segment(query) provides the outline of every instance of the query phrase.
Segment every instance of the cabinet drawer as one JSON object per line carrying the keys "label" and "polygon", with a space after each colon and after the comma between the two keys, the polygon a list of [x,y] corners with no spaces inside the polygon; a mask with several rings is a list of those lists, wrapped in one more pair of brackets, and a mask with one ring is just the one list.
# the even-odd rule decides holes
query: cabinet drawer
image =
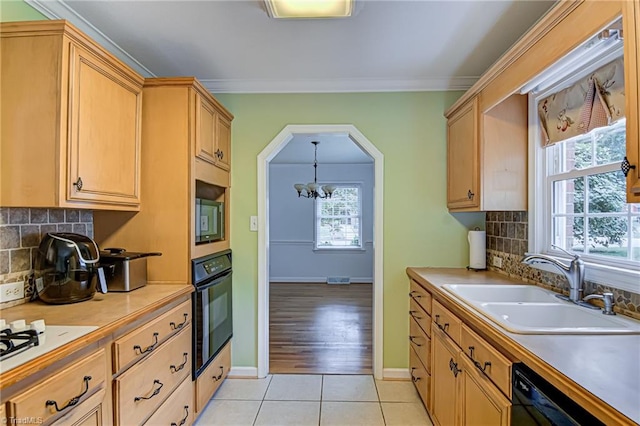
{"label": "cabinet drawer", "polygon": [[411,347],[413,348],[425,367],[430,372],[431,370],[430,365],[431,345],[431,341],[430,339],[419,326],[417,322],[411,319],[410,320],[410,333],[409,338]]}
{"label": "cabinet drawer", "polygon": [[207,368],[201,373],[196,382],[196,397],[197,405],[196,409],[198,413],[202,411],[212,396],[216,391],[220,385],[225,379],[229,372],[231,361],[231,355],[230,350],[231,342],[229,341],[218,354]]}
{"label": "cabinet drawer", "polygon": [[114,381],[115,424],[126,425],[140,424],[146,420],[184,379],[190,375],[191,369],[191,327],[189,325],[180,332],[158,347],[152,354],[129,369]]}
{"label": "cabinet drawer", "polygon": [[149,426],[164,425],[191,425],[194,419],[194,412],[193,383],[188,376],[171,395],[149,419],[145,424]]}
{"label": "cabinet drawer", "polygon": [[431,294],[427,291],[415,281],[411,280],[410,283],[410,291],[409,295],[411,299],[418,303],[429,315],[432,311],[432,299]]}
{"label": "cabinet drawer", "polygon": [[465,325],[462,325],[462,342],[461,346],[465,354],[480,371],[496,384],[496,385],[507,397],[511,398],[511,386],[512,362],[499,352],[483,339]]}
{"label": "cabinet drawer", "polygon": [[48,401],[54,401],[61,413],[69,413],[79,402],[83,402],[97,391],[104,388],[107,374],[107,364],[105,349],[101,349],[83,359],[77,361],[60,372],[37,384],[30,389],[12,398],[8,401],[9,416],[18,419],[30,417],[39,418],[44,422],[58,414],[55,404],[46,405]]}
{"label": "cabinet drawer", "polygon": [[422,400],[428,411],[430,411],[430,402],[429,393],[431,377],[430,375],[420,361],[419,357],[413,349],[410,349],[410,366],[411,378]]}
{"label": "cabinet drawer", "polygon": [[412,298],[410,301],[410,309],[409,313],[412,318],[417,322],[426,334],[427,336],[431,336],[431,319],[430,315],[425,312],[416,301]]}
{"label": "cabinet drawer", "polygon": [[437,327],[443,331],[459,346],[461,345],[461,328],[462,324],[460,319],[439,303],[437,301],[433,301],[433,312],[432,316],[433,322],[433,327]]}
{"label": "cabinet drawer", "polygon": [[161,343],[177,331],[185,327],[191,322],[191,301],[187,301],[163,314],[137,329],[118,339],[114,343],[113,372],[117,373],[131,364],[157,349]]}
{"label": "cabinet drawer", "polygon": [[52,424],[52,426],[100,426],[109,424],[106,414],[105,402],[106,390],[103,388],[65,415]]}

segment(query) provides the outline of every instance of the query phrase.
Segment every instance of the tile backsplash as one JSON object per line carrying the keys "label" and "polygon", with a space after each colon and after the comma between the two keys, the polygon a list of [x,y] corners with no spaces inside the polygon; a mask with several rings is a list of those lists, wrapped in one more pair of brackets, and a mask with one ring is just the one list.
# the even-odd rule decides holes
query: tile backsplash
{"label": "tile backsplash", "polygon": [[[523,257],[528,248],[528,212],[520,211],[518,212],[486,212],[487,266],[490,270],[502,273],[529,283],[541,286],[561,293],[568,294],[569,289],[567,281],[563,275],[543,271],[521,263]],[[635,318],[640,319],[640,294],[616,289],[597,283],[585,281],[585,294],[595,293],[610,292],[614,294],[615,305],[614,309],[618,312]],[[493,266],[492,259],[499,256],[502,260],[502,264],[500,268]]]}
{"label": "tile backsplash", "polygon": [[93,237],[93,214],[92,210],[32,208],[0,208],[0,283],[24,282],[25,294],[24,299],[0,303],[0,309],[27,302],[33,294],[32,280],[35,257],[42,236],[49,232],[73,232]]}

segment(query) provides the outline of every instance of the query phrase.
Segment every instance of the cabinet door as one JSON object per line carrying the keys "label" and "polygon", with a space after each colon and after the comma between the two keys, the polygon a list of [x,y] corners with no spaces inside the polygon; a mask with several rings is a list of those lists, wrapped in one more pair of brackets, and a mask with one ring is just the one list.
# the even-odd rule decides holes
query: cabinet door
{"label": "cabinet door", "polygon": [[433,343],[432,378],[432,401],[431,405],[432,409],[432,418],[435,424],[442,426],[450,426],[458,424],[458,384],[460,376],[458,360],[459,349],[455,345],[441,330],[433,328]]}
{"label": "cabinet door", "polygon": [[460,404],[461,406],[461,421],[462,425],[503,426],[509,425],[511,420],[511,403],[497,388],[489,379],[480,372],[466,356],[460,356],[462,372],[460,376],[461,384]]}
{"label": "cabinet door", "polygon": [[629,163],[636,169],[630,169],[626,178],[627,194],[627,203],[640,203],[640,108],[638,104],[640,100],[640,40],[640,5],[638,1],[625,1],[623,15],[624,37],[625,84],[626,98],[626,153]]}
{"label": "cabinet door", "polygon": [[92,201],[100,203],[139,205],[140,171],[141,104],[142,88],[126,78],[102,58],[79,46],[71,44],[69,75],[69,101],[68,180],[60,179],[66,186],[65,192],[69,201]]}
{"label": "cabinet door", "polygon": [[478,172],[479,168],[478,143],[478,101],[476,96],[448,119],[447,124],[447,206],[451,209],[470,209],[479,207]]}
{"label": "cabinet door", "polygon": [[195,142],[196,156],[201,159],[214,165],[216,161],[215,153],[216,149],[215,145],[217,117],[217,113],[210,103],[198,93],[196,93],[196,133]]}
{"label": "cabinet door", "polygon": [[216,157],[216,165],[225,170],[230,170],[231,160],[230,156],[231,154],[231,122],[220,114],[217,114],[218,119],[216,127],[216,149],[215,153]]}

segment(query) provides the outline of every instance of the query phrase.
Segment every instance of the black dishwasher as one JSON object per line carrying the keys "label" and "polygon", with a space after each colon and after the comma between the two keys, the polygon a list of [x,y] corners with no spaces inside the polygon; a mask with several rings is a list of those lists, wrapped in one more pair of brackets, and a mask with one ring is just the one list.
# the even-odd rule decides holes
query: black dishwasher
{"label": "black dishwasher", "polygon": [[512,385],[512,409],[511,426],[525,426],[534,425],[539,426],[556,425],[560,426],[569,425],[582,425],[595,426],[604,424],[578,404],[572,400],[524,364],[513,364]]}

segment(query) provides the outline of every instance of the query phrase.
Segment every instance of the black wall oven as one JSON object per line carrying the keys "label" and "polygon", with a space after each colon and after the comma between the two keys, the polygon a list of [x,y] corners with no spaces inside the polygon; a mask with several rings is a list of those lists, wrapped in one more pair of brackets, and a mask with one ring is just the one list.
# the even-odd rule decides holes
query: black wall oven
{"label": "black wall oven", "polygon": [[193,317],[194,321],[193,332],[193,379],[195,380],[208,365],[232,336],[232,273],[231,250],[226,250],[221,252],[192,260],[192,281],[195,287],[193,295]]}

